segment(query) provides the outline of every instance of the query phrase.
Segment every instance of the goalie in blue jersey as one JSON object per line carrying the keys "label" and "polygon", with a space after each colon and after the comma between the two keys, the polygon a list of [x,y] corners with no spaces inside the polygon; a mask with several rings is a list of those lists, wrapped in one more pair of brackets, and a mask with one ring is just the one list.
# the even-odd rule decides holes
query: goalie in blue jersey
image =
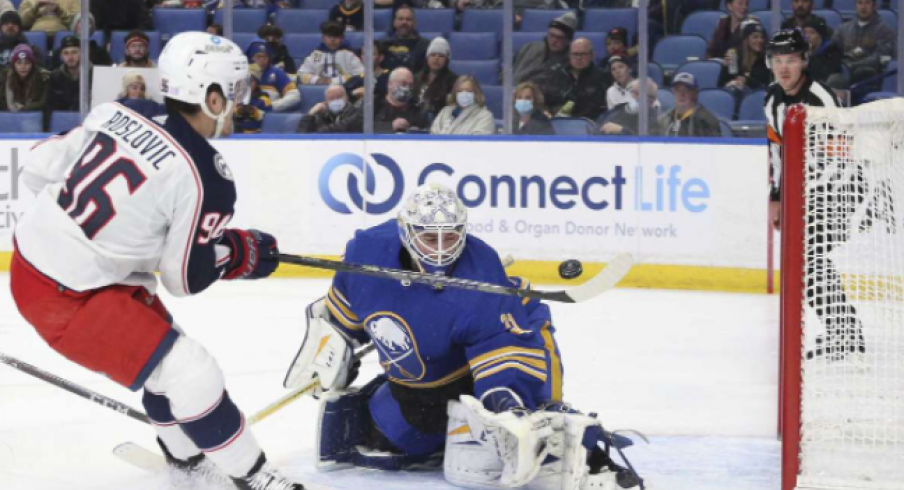
{"label": "goalie in blue jersey", "polygon": [[[323,392],[317,442],[318,468],[328,470],[352,466],[394,470],[443,465],[445,480],[458,486],[571,490],[642,488],[635,471],[616,465],[609,457],[610,437],[595,418],[578,413],[562,403],[562,365],[548,306],[536,300],[454,288],[443,288],[338,272],[326,296],[307,308],[308,329],[302,346],[285,379],[286,388],[299,388],[318,378]],[[495,249],[467,232],[467,210],[455,193],[436,183],[419,187],[405,202],[397,219],[357,232],[346,248],[345,261],[443,275],[510,286],[529,287],[526,281],[508,277]],[[384,373],[360,388],[346,389],[357,373],[352,350],[374,342]]]}

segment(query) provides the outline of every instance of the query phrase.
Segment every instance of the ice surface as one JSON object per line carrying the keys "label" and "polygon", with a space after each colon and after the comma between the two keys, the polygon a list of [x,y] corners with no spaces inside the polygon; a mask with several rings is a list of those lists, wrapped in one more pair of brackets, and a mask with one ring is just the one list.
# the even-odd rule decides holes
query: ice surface
{"label": "ice surface", "polygon": [[[552,306],[566,369],[565,397],[578,409],[597,412],[607,429],[634,428],[651,436],[651,445],[638,444],[627,453],[652,490],[777,490],[779,486],[779,445],[776,441],[778,304],[775,296],[641,290],[616,290],[583,304]],[[111,455],[113,446],[128,440],[155,448],[151,428],[0,364],[0,490],[147,490],[168,488],[165,478],[130,468]],[[195,298],[179,299],[161,295],[180,327],[207,347],[224,368],[231,397],[247,413],[253,413],[285,394],[280,382],[301,338],[304,306],[326,292],[326,280],[274,279],[265,281],[222,282]],[[356,470],[317,474],[311,461],[317,403],[305,398],[257,424],[253,429],[270,459],[314,489],[450,489],[436,474],[393,474]],[[8,290],[8,275],[0,274],[0,351],[141,409],[140,396],[69,362],[51,350],[19,316]],[[366,360],[361,380],[378,371],[374,356]]]}

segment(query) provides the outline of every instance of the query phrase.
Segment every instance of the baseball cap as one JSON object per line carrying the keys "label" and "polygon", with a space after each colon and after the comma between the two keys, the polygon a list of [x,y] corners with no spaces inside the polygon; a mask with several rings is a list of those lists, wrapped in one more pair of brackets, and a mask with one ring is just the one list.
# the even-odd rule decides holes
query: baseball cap
{"label": "baseball cap", "polygon": [[686,72],[682,72],[675,75],[672,81],[672,86],[680,84],[686,85],[688,87],[694,89],[698,89],[697,82],[694,75],[690,73]]}

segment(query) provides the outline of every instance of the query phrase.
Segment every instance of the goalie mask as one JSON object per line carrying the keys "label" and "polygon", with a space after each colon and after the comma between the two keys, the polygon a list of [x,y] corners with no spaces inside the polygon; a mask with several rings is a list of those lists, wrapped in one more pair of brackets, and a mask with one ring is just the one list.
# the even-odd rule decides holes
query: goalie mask
{"label": "goalie mask", "polygon": [[458,259],[464,249],[466,237],[467,209],[453,191],[439,184],[425,184],[418,188],[408,197],[398,215],[398,228],[401,241],[412,257],[423,271],[436,274],[445,274],[450,266]]}

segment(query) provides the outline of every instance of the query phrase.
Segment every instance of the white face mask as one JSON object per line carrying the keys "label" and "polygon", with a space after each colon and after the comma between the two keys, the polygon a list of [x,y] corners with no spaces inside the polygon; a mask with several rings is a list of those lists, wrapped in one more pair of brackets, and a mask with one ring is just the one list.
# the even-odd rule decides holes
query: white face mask
{"label": "white face mask", "polygon": [[474,94],[475,93],[471,92],[462,91],[456,94],[456,100],[458,105],[463,108],[466,108],[470,106],[474,103]]}
{"label": "white face mask", "polygon": [[626,108],[626,112],[630,114],[637,114],[639,110],[639,104],[637,100],[632,97],[628,99]]}
{"label": "white face mask", "polygon": [[342,111],[346,107],[346,103],[345,99],[336,99],[328,102],[328,107],[331,113],[338,113]]}

